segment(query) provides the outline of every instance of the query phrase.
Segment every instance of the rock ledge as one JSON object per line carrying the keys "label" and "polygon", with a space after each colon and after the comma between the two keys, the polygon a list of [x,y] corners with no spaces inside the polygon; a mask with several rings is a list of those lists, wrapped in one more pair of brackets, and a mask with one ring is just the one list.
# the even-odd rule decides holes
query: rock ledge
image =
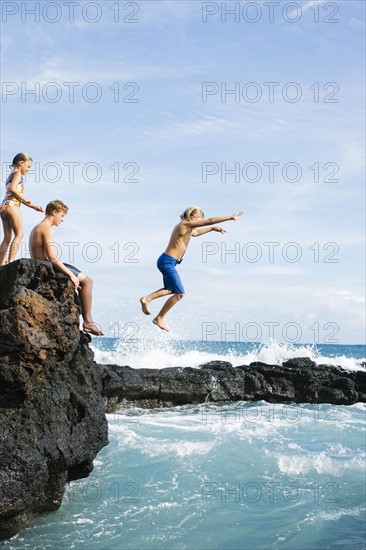
{"label": "rock ledge", "polygon": [[103,393],[108,413],[133,407],[144,408],[158,408],[189,404],[198,404],[207,402],[244,401],[264,400],[271,403],[328,403],[342,405],[349,405],[359,402],[366,402],[366,372],[362,371],[350,372],[338,367],[326,365],[317,365],[307,357],[287,360],[282,366],[255,362],[248,365],[233,367],[231,363],[222,361],[212,361],[195,368],[133,369],[127,366],[101,365],[104,372],[103,383]]}

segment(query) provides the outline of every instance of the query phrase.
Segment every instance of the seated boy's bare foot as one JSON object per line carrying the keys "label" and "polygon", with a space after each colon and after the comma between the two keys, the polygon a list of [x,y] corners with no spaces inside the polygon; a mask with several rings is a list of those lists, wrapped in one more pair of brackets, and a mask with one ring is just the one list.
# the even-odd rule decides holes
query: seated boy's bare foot
{"label": "seated boy's bare foot", "polygon": [[92,334],[98,336],[103,336],[104,334],[98,325],[94,322],[90,322],[86,323],[84,321],[83,326],[83,328],[84,332]]}
{"label": "seated boy's bare foot", "polygon": [[140,298],[140,302],[142,307],[142,311],[147,315],[150,315],[151,313],[151,312],[148,307],[148,302],[145,297],[141,297],[143,298]]}
{"label": "seated boy's bare foot", "polygon": [[159,317],[155,317],[152,322],[157,326],[163,330],[169,332],[169,330],[167,326],[164,321],[160,318]]}

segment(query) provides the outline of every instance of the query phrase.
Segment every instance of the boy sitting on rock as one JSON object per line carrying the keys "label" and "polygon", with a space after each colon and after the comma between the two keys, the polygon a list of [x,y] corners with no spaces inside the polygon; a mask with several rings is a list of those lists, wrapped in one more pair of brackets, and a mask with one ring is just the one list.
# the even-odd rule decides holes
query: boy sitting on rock
{"label": "boy sitting on rock", "polygon": [[92,304],[92,291],[93,283],[92,279],[73,266],[62,262],[57,256],[56,248],[54,244],[53,226],[58,227],[64,220],[64,218],[68,211],[68,207],[60,200],[53,200],[47,206],[45,212],[46,216],[31,232],[29,240],[29,246],[31,253],[31,258],[38,260],[49,260],[55,268],[69,277],[79,292],[83,322],[83,331],[94,335],[101,336],[105,334],[93,320],[91,312]]}

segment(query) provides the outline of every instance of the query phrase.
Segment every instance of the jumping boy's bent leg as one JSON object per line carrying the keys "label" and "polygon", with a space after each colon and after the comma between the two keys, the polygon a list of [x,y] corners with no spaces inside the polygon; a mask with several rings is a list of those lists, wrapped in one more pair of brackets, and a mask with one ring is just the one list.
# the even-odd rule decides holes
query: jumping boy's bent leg
{"label": "jumping boy's bent leg", "polygon": [[105,335],[95,321],[93,320],[91,311],[92,309],[92,293],[93,283],[92,279],[83,273],[78,273],[77,276],[80,282],[79,293],[81,303],[81,307],[83,320],[83,330],[88,333],[98,336]]}
{"label": "jumping boy's bent leg", "polygon": [[172,292],[172,291],[162,288],[146,296],[140,298],[140,302],[141,304],[142,310],[146,315],[150,315],[152,313],[151,312],[148,307],[148,304],[153,300],[173,293]]}
{"label": "jumping boy's bent leg", "polygon": [[141,298],[140,301],[143,312],[147,315],[151,313],[148,307],[149,302],[157,298],[171,294],[173,294],[166,302],[157,316],[153,319],[153,323],[163,330],[170,331],[165,323],[164,318],[168,312],[184,295],[185,291],[176,268],[178,261],[177,259],[164,253],[159,258],[157,262],[157,266],[163,277],[164,288],[158,290],[147,296]]}
{"label": "jumping boy's bent leg", "polygon": [[158,314],[153,320],[152,322],[160,328],[168,332],[169,330],[164,320],[165,315],[170,311],[174,305],[184,297],[184,294],[174,294],[172,297],[167,300],[161,310]]}

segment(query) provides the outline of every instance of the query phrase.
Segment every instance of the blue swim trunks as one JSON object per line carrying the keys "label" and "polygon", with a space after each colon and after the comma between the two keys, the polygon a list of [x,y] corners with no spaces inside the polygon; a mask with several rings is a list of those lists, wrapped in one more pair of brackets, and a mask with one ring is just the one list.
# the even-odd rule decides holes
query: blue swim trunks
{"label": "blue swim trunks", "polygon": [[178,273],[176,269],[176,265],[180,262],[174,258],[164,253],[157,259],[157,266],[163,276],[164,288],[171,291],[175,294],[185,294],[184,288]]}

